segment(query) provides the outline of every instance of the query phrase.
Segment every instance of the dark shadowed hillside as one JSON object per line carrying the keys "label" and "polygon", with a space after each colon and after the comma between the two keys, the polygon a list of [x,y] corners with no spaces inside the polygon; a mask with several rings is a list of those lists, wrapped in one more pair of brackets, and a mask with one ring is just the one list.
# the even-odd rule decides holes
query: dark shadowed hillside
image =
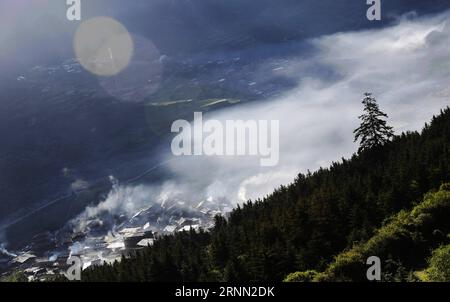
{"label": "dark shadowed hillside", "polygon": [[[250,201],[232,211],[227,218],[217,216],[214,228],[207,232],[183,232],[161,238],[151,247],[138,254],[113,265],[107,265],[83,271],[83,281],[115,281],[281,281],[291,272],[314,270],[324,272],[337,254],[369,239],[386,220],[403,210],[410,210],[420,202],[428,191],[439,188],[441,184],[449,180],[450,109],[446,108],[419,132],[404,133],[383,146],[335,163],[331,166],[306,175],[300,174],[292,184],[281,187],[262,200]],[[432,245],[423,247],[425,240],[416,245],[410,244],[411,256],[406,264],[409,269],[425,265],[424,252],[438,246],[434,239]],[[426,198],[425,204],[413,210],[410,219],[422,228],[420,222],[415,221],[418,210],[431,215],[436,214],[434,205],[442,205],[447,199],[440,196]],[[400,212],[393,221],[405,222],[405,212]],[[443,232],[440,242],[444,243],[446,236]],[[437,259],[440,255],[438,251],[433,254]]]}

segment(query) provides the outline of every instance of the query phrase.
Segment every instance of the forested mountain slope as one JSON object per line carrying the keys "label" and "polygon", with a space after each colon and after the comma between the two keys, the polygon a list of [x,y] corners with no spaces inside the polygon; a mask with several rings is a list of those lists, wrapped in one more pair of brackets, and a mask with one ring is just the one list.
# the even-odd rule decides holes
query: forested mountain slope
{"label": "forested mountain slope", "polygon": [[[184,232],[160,238],[154,245],[119,263],[83,270],[82,281],[280,281],[292,272],[314,270],[321,272],[329,272],[336,255],[369,240],[387,219],[403,219],[405,214],[422,201],[425,193],[437,189],[449,179],[450,123],[450,109],[446,108],[428,124],[424,128],[421,133],[413,132],[394,137],[392,141],[379,148],[369,150],[306,175],[300,174],[291,185],[281,187],[262,200],[251,201],[233,210],[227,218],[216,217],[215,227],[207,232]],[[403,263],[409,267],[418,267],[426,263]],[[341,279],[348,280],[355,279],[344,274]],[[420,251],[428,251],[426,247],[421,246]]]}
{"label": "forested mountain slope", "polygon": [[[369,257],[374,256],[379,257],[382,263],[381,280],[386,281],[450,281],[450,227],[450,184],[443,184],[438,192],[431,192],[426,195],[423,202],[416,206],[410,211],[402,210],[377,231],[373,237],[363,244],[357,244],[352,248],[339,254],[323,273],[310,270],[306,272],[299,272],[290,274],[285,281],[365,281],[368,268],[366,262]],[[426,269],[428,260],[430,267]]]}

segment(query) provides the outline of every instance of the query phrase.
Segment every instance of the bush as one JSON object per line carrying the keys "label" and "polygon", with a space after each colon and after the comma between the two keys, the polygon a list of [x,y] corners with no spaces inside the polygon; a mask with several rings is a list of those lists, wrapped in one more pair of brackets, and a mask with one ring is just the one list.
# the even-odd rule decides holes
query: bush
{"label": "bush", "polygon": [[440,282],[450,282],[450,245],[446,245],[439,248],[433,251],[431,258],[429,260],[429,267],[425,273],[425,281]]}
{"label": "bush", "polygon": [[445,183],[441,185],[440,188],[441,191],[450,191],[450,183]]}
{"label": "bush", "polygon": [[[450,230],[448,216],[450,212],[450,191],[441,189],[450,187],[450,185],[444,184],[438,192],[426,194],[424,201],[409,212],[401,211],[386,225],[379,229],[373,237],[364,244],[360,244],[336,256],[334,260],[320,276],[315,278],[316,281],[365,281],[367,266],[365,262],[369,256],[378,256],[387,263],[387,260],[404,263],[406,267],[383,266],[383,274],[391,276],[406,276],[409,271],[426,264],[425,259],[429,256],[429,248],[435,248],[448,240],[445,235],[436,236],[440,234],[447,234]],[[429,261],[429,268],[425,274],[429,280],[438,281],[450,281],[450,246],[446,246],[435,251]],[[402,274],[398,274],[401,269]]]}
{"label": "bush", "polygon": [[287,276],[284,280],[284,282],[312,282],[317,277],[318,273],[317,271],[313,270],[307,270],[309,271],[298,272],[292,273]]}
{"label": "bush", "polygon": [[1,282],[28,282],[28,279],[23,272],[19,271],[16,271],[12,273],[11,274],[1,278],[0,281]]}

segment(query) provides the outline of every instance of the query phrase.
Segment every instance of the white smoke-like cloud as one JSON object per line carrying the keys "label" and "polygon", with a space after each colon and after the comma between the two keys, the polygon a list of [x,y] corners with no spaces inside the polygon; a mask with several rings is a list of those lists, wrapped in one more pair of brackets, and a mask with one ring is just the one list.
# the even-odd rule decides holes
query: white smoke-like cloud
{"label": "white smoke-like cloud", "polygon": [[380,104],[381,109],[389,114],[389,123],[394,126],[396,133],[409,130],[420,130],[427,121],[442,108],[450,104],[450,27],[447,22],[450,12],[432,17],[417,19],[402,19],[396,25],[380,30],[340,33],[315,39],[309,42],[316,48],[315,55],[293,59],[271,71],[296,80],[299,84],[296,88],[273,100],[243,105],[204,115],[204,119],[227,120],[280,120],[280,163],[275,167],[260,167],[259,158],[237,157],[222,158],[201,156],[180,158],[169,163],[168,168],[174,175],[174,179],[160,186],[117,187],[107,199],[96,207],[87,209],[85,215],[95,215],[98,211],[123,212],[131,213],[146,204],[172,199],[177,199],[189,202],[225,198],[234,203],[240,203],[250,199],[263,197],[279,185],[291,182],[298,173],[326,166],[342,157],[349,157],[357,149],[352,133],[359,123],[357,118],[362,109],[360,101],[364,92],[373,92]]}
{"label": "white smoke-like cloud", "polygon": [[17,257],[17,255],[13,253],[10,252],[6,249],[4,244],[0,244],[0,255],[4,255],[10,257]]}
{"label": "white smoke-like cloud", "polygon": [[12,252],[11,252],[6,249],[7,243],[6,237],[3,231],[0,231],[0,256],[14,257],[18,256]]}

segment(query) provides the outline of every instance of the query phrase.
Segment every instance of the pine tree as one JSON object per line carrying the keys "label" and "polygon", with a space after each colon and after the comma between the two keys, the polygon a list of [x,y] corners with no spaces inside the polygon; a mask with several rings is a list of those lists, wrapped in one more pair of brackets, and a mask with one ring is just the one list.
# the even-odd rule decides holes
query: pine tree
{"label": "pine tree", "polygon": [[389,117],[380,110],[376,100],[371,93],[365,93],[364,98],[362,102],[364,106],[364,114],[359,117],[362,121],[360,126],[354,131],[355,137],[355,142],[361,140],[359,149],[358,150],[359,153],[385,144],[393,135],[393,128],[387,125],[386,120],[382,119]]}

